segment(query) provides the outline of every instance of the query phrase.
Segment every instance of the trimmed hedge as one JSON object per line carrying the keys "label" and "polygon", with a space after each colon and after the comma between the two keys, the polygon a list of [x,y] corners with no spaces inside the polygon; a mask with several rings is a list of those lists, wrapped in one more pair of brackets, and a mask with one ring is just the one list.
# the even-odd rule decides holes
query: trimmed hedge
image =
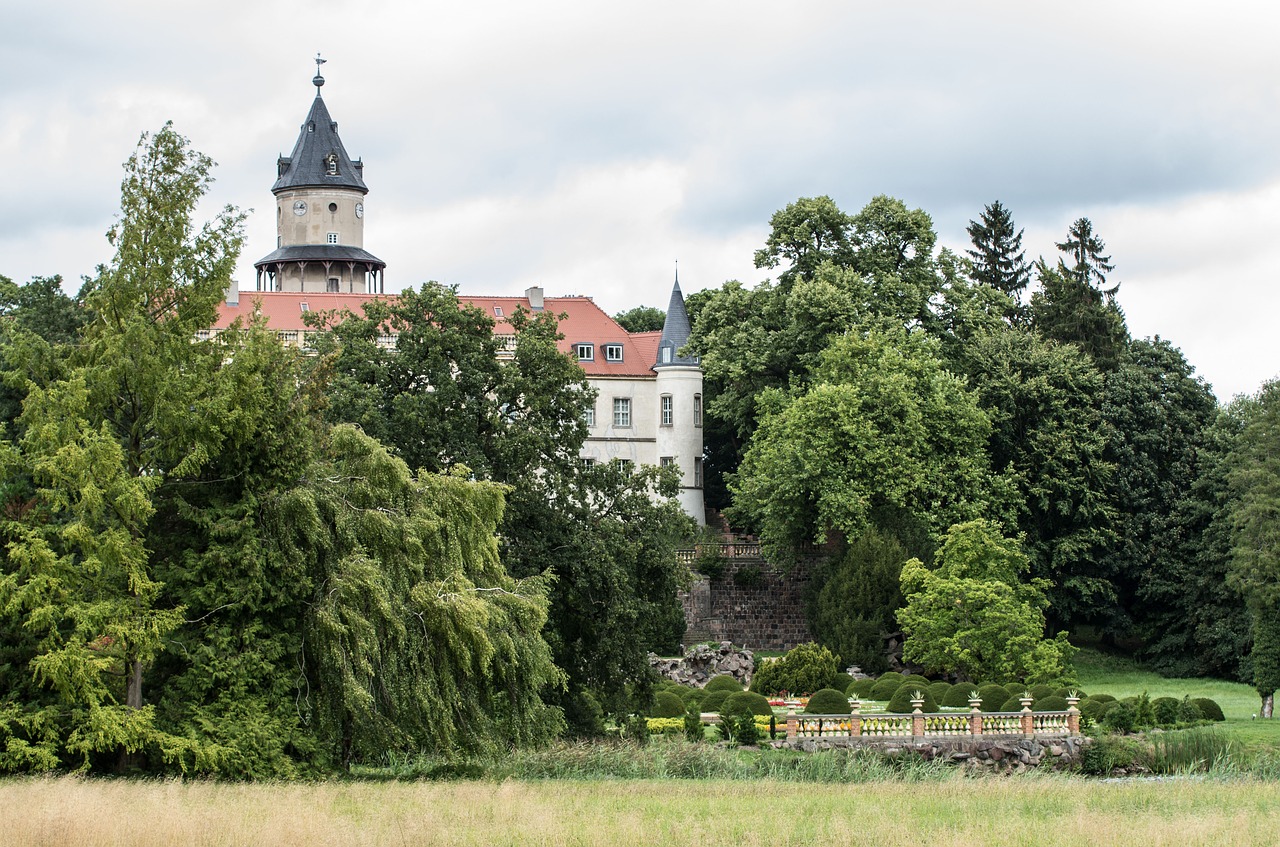
{"label": "trimmed hedge", "polygon": [[1157,697],[1151,703],[1156,723],[1160,725],[1171,725],[1178,722],[1178,716],[1180,701],[1172,697]]}
{"label": "trimmed hedge", "polygon": [[1039,685],[1031,686],[1029,690],[1035,700],[1041,700],[1055,695],[1055,687],[1044,684]]}
{"label": "trimmed hedge", "polygon": [[1109,694],[1102,693],[1100,694],[1091,695],[1091,699],[1101,703],[1114,702],[1118,699]]}
{"label": "trimmed hedge", "polygon": [[743,691],[743,686],[735,677],[730,674],[720,674],[709,680],[704,689],[708,692],[721,690],[725,690],[731,692]]}
{"label": "trimmed hedge", "polygon": [[892,696],[886,706],[885,710],[890,713],[909,714],[914,711],[910,701],[918,690],[923,696],[922,713],[935,713],[939,711],[938,703],[929,695],[927,688],[923,689],[912,683],[904,683]]}
{"label": "trimmed hedge", "polygon": [[904,679],[902,675],[896,672],[889,672],[879,677],[870,693],[870,699],[880,701],[886,701],[890,699],[902,683]]}
{"label": "trimmed hedge", "polygon": [[995,711],[1004,712],[1020,712],[1022,708],[1021,698],[1017,697],[1010,697],[1002,703],[1000,707]]}
{"label": "trimmed hedge", "polygon": [[1009,697],[1008,691],[1002,686],[994,684],[979,686],[979,695],[982,702],[980,707],[982,711],[987,712],[1001,711],[1001,706]]}
{"label": "trimmed hedge", "polygon": [[1091,698],[1086,698],[1080,702],[1078,708],[1083,716],[1095,722],[1099,722],[1101,720],[1106,704]]}
{"label": "trimmed hedge", "polygon": [[967,683],[959,683],[951,687],[940,701],[940,705],[949,707],[968,708],[970,694],[978,687]]}
{"label": "trimmed hedge", "polygon": [[903,677],[903,683],[910,683],[918,685],[922,690],[932,684],[931,680],[919,674],[911,674]]}
{"label": "trimmed hedge", "polygon": [[833,675],[828,687],[838,691],[846,691],[850,685],[852,685],[854,681],[853,677],[844,672],[840,672]]}
{"label": "trimmed hedge", "polygon": [[941,705],[946,696],[952,687],[951,683],[944,681],[932,682],[927,688],[932,697]]}
{"label": "trimmed hedge", "polygon": [[739,691],[728,694],[721,705],[719,711],[722,717],[732,715],[742,715],[771,716],[773,712],[767,698],[759,693],[746,691]]}
{"label": "trimmed hedge", "polygon": [[804,712],[808,714],[837,715],[846,715],[851,714],[851,708],[846,695],[835,689],[827,688],[814,693],[810,698]]}
{"label": "trimmed hedge", "polygon": [[1197,706],[1205,719],[1213,721],[1225,721],[1225,717],[1220,705],[1213,700],[1208,698],[1192,698],[1191,702]]}
{"label": "trimmed hedge", "polygon": [[727,697],[734,693],[741,693],[739,692],[732,692],[721,689],[721,690],[705,693],[699,705],[701,712],[719,712],[723,703]]}
{"label": "trimmed hedge", "polygon": [[1010,697],[1019,697],[1027,690],[1027,686],[1023,683],[1017,682],[1006,682],[1002,686]]}
{"label": "trimmed hedge", "polygon": [[647,712],[647,717],[658,718],[673,718],[682,717],[687,710],[684,701],[674,692],[666,690],[656,692],[653,704]]}
{"label": "trimmed hedge", "polygon": [[1068,708],[1068,704],[1065,698],[1052,694],[1035,701],[1032,705],[1033,711],[1043,712],[1056,711],[1066,711]]}
{"label": "trimmed hedge", "polygon": [[865,678],[856,681],[846,690],[846,694],[861,700],[872,699],[871,693],[877,682],[874,678]]}

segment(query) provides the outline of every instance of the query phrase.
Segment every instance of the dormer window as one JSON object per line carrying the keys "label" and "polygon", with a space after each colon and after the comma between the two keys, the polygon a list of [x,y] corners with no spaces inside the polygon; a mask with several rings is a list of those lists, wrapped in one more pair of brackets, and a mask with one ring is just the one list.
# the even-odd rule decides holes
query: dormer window
{"label": "dormer window", "polygon": [[312,122],[308,122],[307,127],[307,132],[315,132],[315,124],[312,120]]}
{"label": "dormer window", "polygon": [[326,171],[326,175],[333,176],[338,175],[338,158],[335,153],[330,153],[325,159]]}
{"label": "dormer window", "polygon": [[583,362],[589,362],[594,360],[594,348],[593,344],[587,343],[579,343],[575,345],[575,350],[578,361]]}
{"label": "dormer window", "polygon": [[623,344],[605,344],[605,358],[606,362],[623,362]]}
{"label": "dormer window", "polygon": [[671,362],[672,358],[672,348],[669,346],[662,346],[660,353],[660,363],[666,364]]}

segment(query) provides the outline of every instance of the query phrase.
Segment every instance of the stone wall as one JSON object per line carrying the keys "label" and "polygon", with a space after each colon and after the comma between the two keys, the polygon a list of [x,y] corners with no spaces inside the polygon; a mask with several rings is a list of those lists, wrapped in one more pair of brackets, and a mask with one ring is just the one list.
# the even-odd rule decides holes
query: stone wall
{"label": "stone wall", "polygon": [[725,560],[723,572],[713,580],[699,578],[689,592],[680,594],[687,622],[685,644],[706,641],[726,641],[755,650],[788,650],[795,646],[812,640],[804,616],[804,593],[809,577],[808,562],[803,560],[788,572],[769,564],[757,555],[736,555]]}
{"label": "stone wall", "polygon": [[942,759],[973,769],[1000,771],[1016,771],[1039,767],[1058,769],[1071,768],[1079,762],[1082,749],[1093,741],[1086,737],[1027,738],[1017,737],[981,736],[983,737],[929,738],[900,737],[896,738],[837,737],[801,738],[769,742],[772,746],[803,750],[810,752],[844,747],[873,750],[892,756],[913,755],[929,760]]}
{"label": "stone wall", "polygon": [[688,650],[683,658],[665,658],[649,653],[649,664],[663,677],[685,686],[702,688],[714,677],[724,674],[732,675],[745,688],[749,686],[754,668],[753,651],[736,648],[728,641],[721,643],[717,649],[700,643]]}

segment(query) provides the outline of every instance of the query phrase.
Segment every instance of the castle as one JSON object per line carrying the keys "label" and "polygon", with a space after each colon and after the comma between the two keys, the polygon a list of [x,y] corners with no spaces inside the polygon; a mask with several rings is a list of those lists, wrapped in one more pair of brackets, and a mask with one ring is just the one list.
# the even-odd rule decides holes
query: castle
{"label": "castle", "polygon": [[[534,312],[548,311],[560,317],[561,350],[579,363],[597,394],[593,407],[582,410],[590,432],[581,453],[582,462],[613,462],[623,467],[645,464],[677,467],[682,479],[679,500],[683,509],[701,524],[705,522],[703,496],[703,374],[698,358],[680,354],[690,336],[690,324],[679,283],[675,280],[662,331],[629,333],[587,296],[547,297],[539,286],[526,289],[523,297],[459,295],[460,302],[482,310],[495,321],[495,333],[514,337],[507,319],[518,307]],[[277,247],[257,262],[254,292],[230,291],[211,333],[224,329],[237,319],[260,315],[287,343],[304,344],[309,330],[302,317],[307,311],[348,310],[356,314],[371,299],[392,296],[385,293],[385,263],[364,248],[365,185],[362,160],[349,158],[320,92],[324,82],[317,60],[316,94],[290,157],[279,156],[272,192],[276,201]],[[384,341],[394,347],[394,335]]]}

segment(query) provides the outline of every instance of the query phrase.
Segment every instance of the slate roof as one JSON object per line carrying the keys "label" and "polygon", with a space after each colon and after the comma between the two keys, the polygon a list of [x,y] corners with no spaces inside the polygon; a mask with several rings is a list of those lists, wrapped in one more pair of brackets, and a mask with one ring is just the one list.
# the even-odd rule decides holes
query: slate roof
{"label": "slate roof", "polygon": [[289,263],[301,261],[313,261],[354,262],[360,264],[371,265],[379,269],[386,267],[384,262],[361,248],[343,245],[318,244],[320,245],[294,245],[278,248],[255,263],[255,268],[261,268],[281,263]]}
{"label": "slate roof", "polygon": [[[278,158],[278,178],[271,189],[274,194],[290,188],[309,187],[344,187],[357,189],[367,194],[368,190],[362,178],[362,162],[351,160],[342,144],[337,132],[337,123],[332,120],[317,87],[317,93],[291,155]],[[331,175],[326,161],[330,154],[336,155],[336,175]]]}
{"label": "slate roof", "polygon": [[[657,358],[659,332],[629,333],[587,296],[544,297],[544,310],[559,317],[559,329],[564,338],[558,345],[563,352],[571,353],[579,342],[593,344],[593,360],[578,362],[589,377],[654,377],[653,364]],[[237,304],[222,303],[214,329],[225,329],[239,317],[247,321],[256,314],[264,315],[269,326],[278,331],[304,330],[303,305],[311,312],[347,309],[359,315],[365,302],[396,296],[358,293],[298,292],[268,292],[242,291]],[[504,335],[512,332],[506,319],[519,307],[532,311],[527,297],[459,295],[459,300],[482,310],[495,321],[495,334]],[[623,356],[621,363],[605,361],[605,344],[622,344]]]}
{"label": "slate roof", "polygon": [[[695,356],[679,356],[679,352],[688,342],[691,335],[691,325],[678,280],[674,283],[658,348],[658,356],[655,356],[656,368],[668,366],[699,366],[699,359]],[[660,356],[665,349],[670,351],[668,359],[664,362]]]}

